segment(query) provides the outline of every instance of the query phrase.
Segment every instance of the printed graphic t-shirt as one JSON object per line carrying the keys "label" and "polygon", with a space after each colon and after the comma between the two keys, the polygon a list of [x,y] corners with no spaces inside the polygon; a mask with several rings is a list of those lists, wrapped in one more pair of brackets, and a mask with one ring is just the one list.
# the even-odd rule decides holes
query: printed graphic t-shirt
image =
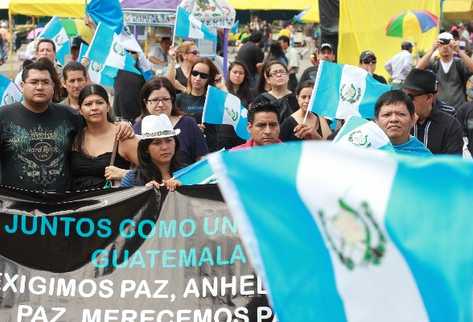
{"label": "printed graphic t-shirt", "polygon": [[82,126],[81,117],[70,108],[59,104],[50,104],[47,110],[41,114],[32,112],[19,103],[0,107],[0,138],[1,184],[34,190],[63,192],[69,189],[70,179],[70,162],[69,158],[72,143],[76,134]]}

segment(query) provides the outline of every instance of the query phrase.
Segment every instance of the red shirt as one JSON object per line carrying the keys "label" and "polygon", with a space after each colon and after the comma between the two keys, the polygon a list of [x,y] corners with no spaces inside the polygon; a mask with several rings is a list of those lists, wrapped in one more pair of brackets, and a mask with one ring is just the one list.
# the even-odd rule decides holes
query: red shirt
{"label": "red shirt", "polygon": [[[255,146],[256,146],[255,141],[252,139],[249,140],[243,144],[236,146],[229,150],[233,151],[236,150],[240,150],[249,149]],[[282,143],[282,141],[278,140],[277,144]]]}

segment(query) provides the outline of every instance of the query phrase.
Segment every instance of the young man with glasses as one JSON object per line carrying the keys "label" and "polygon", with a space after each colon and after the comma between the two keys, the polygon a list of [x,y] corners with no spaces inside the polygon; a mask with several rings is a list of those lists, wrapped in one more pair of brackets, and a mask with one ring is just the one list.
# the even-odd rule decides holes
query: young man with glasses
{"label": "young man with glasses", "polygon": [[387,83],[386,79],[382,76],[374,73],[376,69],[377,59],[375,55],[372,51],[363,51],[360,55],[359,62],[359,66],[363,69],[364,69],[371,75],[379,82],[384,84],[388,84]]}
{"label": "young man with glasses", "polygon": [[[53,65],[40,60],[25,67],[22,74],[23,102],[0,107],[0,144],[1,176],[0,184],[32,190],[62,192],[68,190],[70,185],[70,170],[69,159],[72,143],[77,133],[84,125],[78,113],[69,107],[51,102],[54,94],[53,71]],[[132,128],[128,125],[124,136],[128,137],[133,136]],[[120,126],[119,137],[123,137],[124,127]]]}
{"label": "young man with glasses", "polygon": [[418,119],[411,132],[415,136],[434,154],[456,154],[461,155],[463,148],[463,133],[460,123],[452,116],[442,110],[440,106],[441,104],[437,99],[437,90],[438,88],[436,76],[432,71],[417,69],[412,69],[408,75],[403,85],[403,91],[410,96],[414,104]]}

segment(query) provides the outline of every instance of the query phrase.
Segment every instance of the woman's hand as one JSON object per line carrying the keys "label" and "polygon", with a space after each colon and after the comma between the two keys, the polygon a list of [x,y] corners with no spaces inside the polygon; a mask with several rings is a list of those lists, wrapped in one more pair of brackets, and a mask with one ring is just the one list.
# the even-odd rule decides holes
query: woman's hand
{"label": "woman's hand", "polygon": [[294,135],[298,138],[305,140],[319,140],[323,138],[317,133],[317,130],[319,126],[318,121],[317,122],[316,126],[310,126],[306,124],[298,124],[294,129]]}
{"label": "woman's hand", "polygon": [[172,192],[176,190],[177,188],[181,186],[181,183],[177,180],[170,178],[172,179],[164,180],[163,179],[163,184],[159,184],[157,181],[153,180],[145,184],[145,186],[150,187],[154,187],[158,189],[160,189],[160,187],[164,185],[168,190]]}
{"label": "woman's hand", "polygon": [[154,187],[158,189],[160,189],[160,185],[157,181],[153,180],[145,184],[145,186],[150,187]]}
{"label": "woman's hand", "polygon": [[122,121],[116,123],[117,127],[116,138],[117,140],[122,141],[133,138],[135,134],[132,127],[130,122]]}
{"label": "woman's hand", "polygon": [[107,166],[105,169],[105,178],[108,180],[120,180],[126,175],[129,170],[122,169],[115,166]]}
{"label": "woman's hand", "polygon": [[163,183],[169,191],[173,192],[174,191],[179,187],[181,186],[181,183],[177,180],[170,178],[172,179],[164,180],[163,179]]}
{"label": "woman's hand", "polygon": [[201,131],[203,134],[206,128],[204,124],[202,123],[198,123],[197,125]]}

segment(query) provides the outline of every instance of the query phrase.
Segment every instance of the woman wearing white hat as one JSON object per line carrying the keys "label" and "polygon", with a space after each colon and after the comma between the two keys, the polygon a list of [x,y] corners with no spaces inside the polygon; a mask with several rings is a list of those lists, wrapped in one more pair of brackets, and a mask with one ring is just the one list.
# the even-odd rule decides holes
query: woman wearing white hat
{"label": "woman wearing white hat", "polygon": [[174,129],[167,115],[162,114],[160,115],[149,115],[144,117],[141,124],[141,130],[140,141],[138,145],[138,156],[139,164],[138,168],[129,172],[122,180],[121,187],[128,187],[145,185],[158,187],[164,185],[172,192],[181,184],[178,181],[172,178],[172,173],[179,169],[180,165],[176,156],[176,152],[179,147],[179,142],[176,137],[180,133],[180,129]]}

